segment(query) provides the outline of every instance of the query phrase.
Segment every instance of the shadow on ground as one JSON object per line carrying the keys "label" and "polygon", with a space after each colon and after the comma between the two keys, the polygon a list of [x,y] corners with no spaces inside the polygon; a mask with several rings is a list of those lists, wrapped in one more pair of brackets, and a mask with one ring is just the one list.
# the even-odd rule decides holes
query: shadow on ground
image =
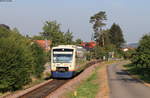
{"label": "shadow on ground", "polygon": [[131,83],[139,83],[140,81],[136,79],[134,79],[131,77],[130,77],[128,72],[125,71],[127,70],[122,70],[117,72],[116,72],[118,79],[112,79],[110,80],[117,81],[121,81]]}

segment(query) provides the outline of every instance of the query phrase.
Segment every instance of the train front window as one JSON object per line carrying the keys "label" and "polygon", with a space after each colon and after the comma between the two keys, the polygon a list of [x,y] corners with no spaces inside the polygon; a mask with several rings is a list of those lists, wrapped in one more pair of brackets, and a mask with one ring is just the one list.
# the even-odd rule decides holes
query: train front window
{"label": "train front window", "polygon": [[70,54],[55,54],[54,53],[53,58],[54,63],[70,63],[72,60],[72,56],[74,55]]}

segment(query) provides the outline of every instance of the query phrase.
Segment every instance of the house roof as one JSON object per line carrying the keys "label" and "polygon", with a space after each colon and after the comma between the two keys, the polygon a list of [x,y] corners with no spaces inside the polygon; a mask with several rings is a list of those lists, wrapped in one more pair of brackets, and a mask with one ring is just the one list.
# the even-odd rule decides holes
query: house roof
{"label": "house roof", "polygon": [[52,41],[50,40],[34,40],[34,42],[38,44],[40,47],[46,50],[49,50],[50,48],[51,43],[52,45]]}
{"label": "house roof", "polygon": [[82,46],[86,48],[94,48],[96,46],[96,42],[94,41],[90,41],[92,42],[82,42],[81,45]]}

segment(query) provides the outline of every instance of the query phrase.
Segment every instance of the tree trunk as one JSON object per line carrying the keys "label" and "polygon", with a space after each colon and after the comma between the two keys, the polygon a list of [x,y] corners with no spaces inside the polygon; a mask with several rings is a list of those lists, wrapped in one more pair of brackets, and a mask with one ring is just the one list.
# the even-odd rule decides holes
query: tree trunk
{"label": "tree trunk", "polygon": [[103,48],[105,44],[104,43],[104,36],[102,34],[102,46]]}

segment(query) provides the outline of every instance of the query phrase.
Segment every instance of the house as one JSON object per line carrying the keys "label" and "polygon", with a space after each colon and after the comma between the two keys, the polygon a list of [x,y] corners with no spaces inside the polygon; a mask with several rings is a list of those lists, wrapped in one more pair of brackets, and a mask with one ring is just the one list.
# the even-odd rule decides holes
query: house
{"label": "house", "polygon": [[121,49],[122,51],[126,52],[130,50],[134,50],[137,49],[129,46],[127,47],[125,47]]}
{"label": "house", "polygon": [[129,48],[122,48],[122,52],[123,51],[125,52],[129,50]]}
{"label": "house", "polygon": [[128,50],[133,50],[137,49],[138,45],[138,43],[132,43],[125,45],[121,46],[121,50],[125,52],[130,51]]}
{"label": "house", "polygon": [[91,41],[89,42],[83,42],[82,41],[81,46],[87,49],[92,49],[96,46],[96,42],[95,41]]}

